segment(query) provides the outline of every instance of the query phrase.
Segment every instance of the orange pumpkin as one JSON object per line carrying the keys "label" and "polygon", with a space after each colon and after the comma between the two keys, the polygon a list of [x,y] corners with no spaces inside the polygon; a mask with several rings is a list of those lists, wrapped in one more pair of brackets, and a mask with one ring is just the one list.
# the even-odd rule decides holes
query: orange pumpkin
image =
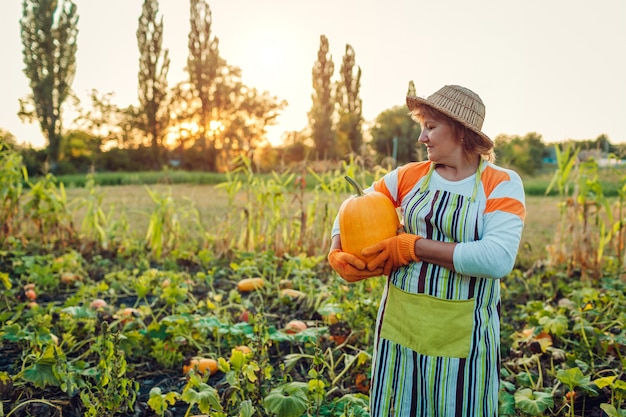
{"label": "orange pumpkin", "polygon": [[370,382],[369,378],[367,378],[365,374],[360,373],[356,375],[355,380],[355,385],[358,391],[365,394],[368,394],[370,390]]}
{"label": "orange pumpkin", "polygon": [[232,349],[240,351],[245,354],[248,354],[252,353],[252,352],[251,348],[245,345],[239,345]]}
{"label": "orange pumpkin", "polygon": [[254,278],[245,278],[240,280],[237,285],[239,292],[250,292],[262,288],[264,285],[264,279],[260,277],[256,277]]}
{"label": "orange pumpkin", "polygon": [[300,320],[291,320],[285,327],[285,333],[290,334],[300,333],[301,332],[307,329],[307,324]]}
{"label": "orange pumpkin", "polygon": [[215,374],[218,370],[218,364],[216,360],[210,358],[198,357],[186,359],[183,364],[183,374],[187,374],[190,370],[194,370],[201,374],[206,374],[207,372],[211,375]]}
{"label": "orange pumpkin", "polygon": [[373,256],[365,258],[360,253],[365,248],[396,235],[400,224],[397,212],[391,200],[382,193],[375,191],[364,193],[362,188],[350,176],[344,178],[355,188],[356,194],[347,199],[341,206],[339,212],[339,222],[341,246],[343,251],[353,254],[367,262],[373,259]]}

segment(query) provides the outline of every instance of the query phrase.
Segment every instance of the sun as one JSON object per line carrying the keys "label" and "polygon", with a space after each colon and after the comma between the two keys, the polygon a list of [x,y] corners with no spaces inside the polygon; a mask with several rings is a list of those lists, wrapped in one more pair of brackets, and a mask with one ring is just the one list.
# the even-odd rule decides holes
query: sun
{"label": "sun", "polygon": [[174,148],[179,145],[186,142],[191,139],[193,139],[199,130],[199,125],[194,121],[186,121],[178,124],[174,126],[169,127],[164,139],[164,146],[170,149]]}

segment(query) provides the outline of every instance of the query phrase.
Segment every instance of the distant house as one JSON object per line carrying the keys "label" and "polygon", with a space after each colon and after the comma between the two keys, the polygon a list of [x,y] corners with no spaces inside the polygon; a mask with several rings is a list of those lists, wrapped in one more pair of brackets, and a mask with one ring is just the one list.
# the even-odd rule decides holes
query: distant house
{"label": "distant house", "polygon": [[602,151],[598,149],[593,149],[591,150],[581,150],[579,154],[579,160],[584,161],[588,160],[592,158],[596,161],[599,167],[603,168],[610,167],[619,166],[626,163],[626,161],[613,158],[609,158],[607,153]]}
{"label": "distant house", "polygon": [[544,152],[546,154],[543,159],[543,164],[555,164],[557,163],[556,156],[556,151],[554,147],[547,147]]}

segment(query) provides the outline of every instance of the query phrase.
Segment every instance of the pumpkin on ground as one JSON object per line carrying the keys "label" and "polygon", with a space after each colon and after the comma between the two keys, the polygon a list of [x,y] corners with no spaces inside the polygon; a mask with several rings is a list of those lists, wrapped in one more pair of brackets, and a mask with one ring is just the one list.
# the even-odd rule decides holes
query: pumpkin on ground
{"label": "pumpkin on ground", "polygon": [[218,370],[218,365],[216,360],[210,358],[197,357],[193,358],[188,358],[183,364],[183,375],[189,373],[192,369],[196,371],[201,374],[206,374],[207,372],[211,375],[215,374]]}
{"label": "pumpkin on ground", "polygon": [[294,334],[299,333],[307,329],[307,325],[303,321],[294,319],[287,323],[284,330],[286,334]]}
{"label": "pumpkin on ground", "polygon": [[254,278],[245,278],[240,280],[237,285],[239,292],[250,292],[262,288],[264,285],[264,279],[260,277],[256,277]]}
{"label": "pumpkin on ground", "polygon": [[245,354],[250,354],[252,353],[252,349],[249,347],[245,345],[239,345],[232,349],[240,351]]}
{"label": "pumpkin on ground", "polygon": [[373,259],[374,255],[366,258],[361,255],[361,251],[365,248],[397,234],[400,224],[397,212],[391,200],[383,194],[377,191],[371,191],[364,193],[360,185],[350,177],[346,175],[346,179],[355,189],[357,193],[344,201],[339,210],[339,225],[342,250],[352,254],[367,262]]}
{"label": "pumpkin on ground", "polygon": [[307,296],[304,292],[297,290],[289,288],[285,288],[285,289],[280,290],[280,296],[289,298],[296,299]]}

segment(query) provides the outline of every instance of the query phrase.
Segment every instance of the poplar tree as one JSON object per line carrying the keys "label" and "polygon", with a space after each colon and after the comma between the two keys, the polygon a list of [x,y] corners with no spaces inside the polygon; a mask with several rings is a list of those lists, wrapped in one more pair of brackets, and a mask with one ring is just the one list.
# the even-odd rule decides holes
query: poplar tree
{"label": "poplar tree", "polygon": [[423,146],[416,144],[421,132],[421,125],[412,120],[408,113],[407,105],[403,103],[381,112],[376,118],[370,132],[372,139],[372,146],[379,155],[383,158],[393,156],[393,152],[394,140],[397,140],[397,153],[396,164],[404,164],[409,162],[422,160],[423,156],[417,152]]}
{"label": "poplar tree", "polygon": [[199,125],[201,146],[207,157],[207,169],[213,172],[216,168],[216,154],[215,139],[211,135],[211,120],[219,121],[219,116],[218,109],[224,105],[220,101],[219,95],[215,94],[216,80],[219,70],[224,65],[219,55],[219,39],[212,34],[212,14],[208,3],[203,0],[190,0],[190,31],[188,37],[188,45],[189,51],[187,67],[190,78],[190,82],[194,88],[201,104],[200,109],[200,121]]}
{"label": "poplar tree", "polygon": [[23,51],[24,73],[28,79],[32,94],[21,100],[19,116],[26,121],[38,121],[42,132],[48,143],[48,158],[51,169],[54,173],[61,154],[62,128],[62,118],[61,109],[64,102],[69,97],[76,70],[77,30],[78,17],[76,5],[70,0],[24,0],[22,4],[22,17],[20,21],[21,36]]}
{"label": "poplar tree", "polygon": [[362,125],[363,121],[362,112],[362,101],[359,96],[361,75],[361,71],[360,67],[356,67],[355,52],[351,45],[346,44],[345,50],[340,71],[341,79],[337,86],[336,98],[339,112],[338,123],[336,130],[337,142],[337,152],[338,156],[342,156],[349,152],[355,153],[359,153],[363,140]]}
{"label": "poplar tree", "polygon": [[167,78],[170,62],[168,49],[163,49],[163,16],[158,17],[158,0],[144,0],[142,11],[138,21],[138,28],[136,33],[139,52],[138,92],[140,107],[140,124],[142,128],[150,137],[153,156],[153,164],[157,169],[161,164],[161,156],[162,140],[168,121],[165,102],[168,86]]}
{"label": "poplar tree", "polygon": [[332,56],[329,52],[329,42],[325,35],[320,35],[320,46],[317,54],[318,58],[313,67],[312,72],[312,83],[313,87],[312,100],[312,106],[308,115],[312,138],[319,157],[326,158],[335,156],[333,153],[334,142],[332,121],[333,123],[334,104],[332,94],[333,85],[331,81],[334,71],[334,64],[332,60]]}

